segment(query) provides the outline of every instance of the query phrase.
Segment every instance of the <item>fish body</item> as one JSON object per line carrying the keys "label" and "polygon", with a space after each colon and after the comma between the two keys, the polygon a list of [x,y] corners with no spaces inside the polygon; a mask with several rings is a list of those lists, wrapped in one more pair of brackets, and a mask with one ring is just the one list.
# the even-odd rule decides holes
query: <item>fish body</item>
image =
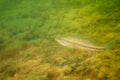
{"label": "fish body", "polygon": [[56,39],[56,40],[60,45],[64,46],[78,49],[83,50],[92,51],[101,50],[105,50],[105,48],[103,47],[99,47],[91,44],[86,41],[78,39],[70,38],[62,38],[60,39]]}

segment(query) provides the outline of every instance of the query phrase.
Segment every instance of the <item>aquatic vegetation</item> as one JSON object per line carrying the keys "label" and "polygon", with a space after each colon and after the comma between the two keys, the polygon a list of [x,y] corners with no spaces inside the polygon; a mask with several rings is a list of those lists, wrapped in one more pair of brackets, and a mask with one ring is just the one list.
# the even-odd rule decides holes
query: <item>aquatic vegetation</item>
{"label": "aquatic vegetation", "polygon": [[[0,3],[0,80],[58,80],[116,80],[120,79],[119,72],[120,74],[120,34],[120,11],[119,0],[61,0],[20,0],[11,1],[7,0],[1,0]],[[103,46],[108,50],[90,52],[91,53],[80,50],[69,48],[60,45],[54,40],[63,37],[68,37],[68,36],[77,38],[81,38],[91,42],[96,45]]]}

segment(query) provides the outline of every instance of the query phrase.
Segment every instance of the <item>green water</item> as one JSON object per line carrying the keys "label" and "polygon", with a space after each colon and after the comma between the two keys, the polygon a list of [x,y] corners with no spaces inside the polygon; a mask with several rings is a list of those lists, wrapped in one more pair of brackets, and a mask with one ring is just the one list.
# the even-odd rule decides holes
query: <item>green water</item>
{"label": "green water", "polygon": [[[94,78],[95,75],[92,74],[95,72],[89,71],[89,74],[85,79],[83,74],[82,77],[79,77],[77,75],[82,76],[81,75],[81,73],[84,73],[84,71],[78,71],[62,76],[62,79],[57,76],[53,75],[56,78],[62,80],[68,80],[68,78],[63,79],[63,77],[67,76],[72,77],[69,75],[77,74],[76,76],[79,78],[72,78],[73,80],[77,80],[81,79],[83,80],[87,80],[87,78],[90,77],[88,80],[119,80],[120,64],[116,62],[120,61],[120,27],[120,7],[119,5],[120,1],[118,0],[108,0],[110,1],[104,0],[58,0],[13,0],[1,0],[0,3],[0,61],[0,79],[5,80],[14,80],[12,79],[19,80],[15,78],[15,74],[19,74],[19,69],[18,71],[19,67],[21,72],[22,69],[25,69],[18,66],[17,67],[17,62],[13,62],[21,59],[20,51],[25,52],[24,56],[22,53],[23,60],[29,60],[33,59],[32,56],[35,56],[31,53],[36,53],[38,49],[38,54],[34,54],[40,56],[40,55],[44,56],[47,62],[46,56],[51,56],[51,61],[47,61],[52,65],[52,60],[54,60],[54,54],[59,54],[59,55],[55,58],[62,56],[62,58],[67,55],[65,55],[61,54],[61,55],[58,53],[67,53],[67,51],[72,54],[73,53],[82,53],[79,51],[70,50],[66,48],[64,51],[63,47],[56,43],[55,38],[66,37],[73,37],[87,39],[87,40],[92,42],[97,45],[101,46],[105,46],[108,50],[107,51],[99,52],[92,52],[95,56],[92,56],[94,63],[94,58],[96,59],[98,58],[102,61],[99,61],[101,66],[100,67],[96,64],[90,64],[87,69],[90,69],[92,65],[96,65],[98,69],[99,74],[98,75],[96,70],[95,73],[98,76]],[[34,78],[38,76],[32,74],[27,74],[23,72],[27,77],[28,75],[27,79],[25,76],[20,77],[21,78],[25,80],[34,80],[55,80],[51,78],[49,78],[50,74],[47,78],[43,78],[44,74],[38,74],[43,77]],[[31,46],[35,47],[41,47],[37,49],[36,48],[35,52],[25,50]],[[79,54],[80,55],[70,55],[76,58],[73,58],[73,63],[77,63],[77,56],[83,56]],[[84,61],[85,61],[87,57],[84,57],[84,59],[81,58],[83,62],[85,65]],[[70,63],[66,62],[66,66]],[[111,58],[107,60],[108,56],[109,57]],[[10,69],[9,66],[5,67],[7,65],[10,65]],[[70,59],[71,63],[72,63],[71,57]],[[65,60],[69,61],[69,58]],[[3,67],[4,67],[6,68],[4,70]],[[102,75],[102,71],[103,69],[103,73]],[[30,76],[32,75],[32,79]],[[23,63],[20,64],[24,64],[24,61]],[[86,67],[86,65],[83,66]],[[40,53],[45,53],[43,54]],[[112,63],[110,64],[107,63]],[[105,66],[108,65],[107,67]]]}

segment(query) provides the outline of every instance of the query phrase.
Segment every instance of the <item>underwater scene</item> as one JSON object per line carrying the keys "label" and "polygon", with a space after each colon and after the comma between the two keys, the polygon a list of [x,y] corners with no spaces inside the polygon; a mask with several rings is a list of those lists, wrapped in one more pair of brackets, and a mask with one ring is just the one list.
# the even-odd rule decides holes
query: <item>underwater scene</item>
{"label": "underwater scene", "polygon": [[0,80],[120,80],[120,0],[0,0]]}

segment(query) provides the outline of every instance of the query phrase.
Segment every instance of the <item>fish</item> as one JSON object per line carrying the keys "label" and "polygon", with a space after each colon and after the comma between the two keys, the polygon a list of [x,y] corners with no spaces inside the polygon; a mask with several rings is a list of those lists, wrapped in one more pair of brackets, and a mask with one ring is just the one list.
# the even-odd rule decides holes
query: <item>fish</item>
{"label": "fish", "polygon": [[96,46],[85,40],[74,38],[62,38],[58,39],[55,39],[60,45],[68,47],[77,49],[81,50],[90,51],[105,50],[105,47],[102,47]]}

